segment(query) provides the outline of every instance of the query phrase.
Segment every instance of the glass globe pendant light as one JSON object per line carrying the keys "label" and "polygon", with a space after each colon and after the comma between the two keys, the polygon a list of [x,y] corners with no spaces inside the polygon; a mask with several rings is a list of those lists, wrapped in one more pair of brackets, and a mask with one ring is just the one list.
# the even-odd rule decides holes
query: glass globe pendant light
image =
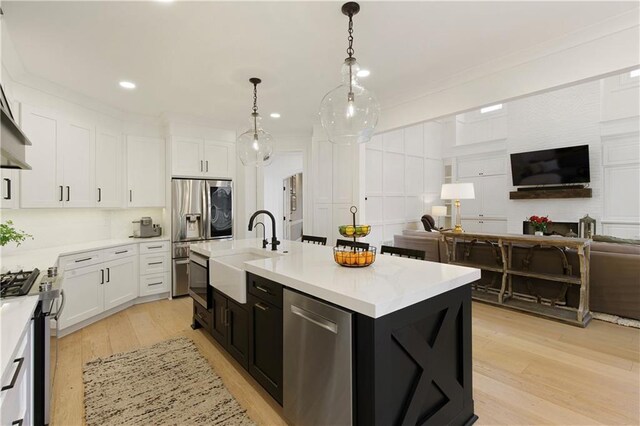
{"label": "glass globe pendant light", "polygon": [[250,116],[250,128],[245,132],[238,136],[236,147],[238,156],[244,166],[255,166],[257,167],[269,165],[272,160],[274,145],[273,137],[267,132],[262,129],[260,124],[261,118],[258,113],[257,100],[257,86],[262,80],[258,78],[250,78],[249,81],[254,85],[254,91],[252,112]]}
{"label": "glass globe pendant light", "polygon": [[375,95],[366,89],[359,83],[357,74],[360,69],[354,56],[353,41],[353,16],[359,12],[360,6],[354,2],[347,2],[342,7],[342,13],[349,17],[347,57],[342,67],[342,84],[325,95],[320,106],[320,116],[321,124],[331,142],[338,144],[364,143],[369,141],[372,136],[378,121],[380,110],[380,106]]}

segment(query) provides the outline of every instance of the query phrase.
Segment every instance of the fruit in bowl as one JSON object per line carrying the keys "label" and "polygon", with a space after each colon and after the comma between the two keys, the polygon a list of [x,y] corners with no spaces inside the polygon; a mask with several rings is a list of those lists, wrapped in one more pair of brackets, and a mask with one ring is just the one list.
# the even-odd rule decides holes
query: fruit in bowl
{"label": "fruit in bowl", "polygon": [[346,247],[340,246],[338,247],[334,247],[334,259],[339,265],[349,267],[365,267],[370,265],[375,262],[376,250],[375,246],[368,249],[355,249],[351,247]]}
{"label": "fruit in bowl", "polygon": [[343,225],[339,227],[339,232],[342,236],[347,237],[362,237],[366,236],[370,233],[371,229],[370,225]]}

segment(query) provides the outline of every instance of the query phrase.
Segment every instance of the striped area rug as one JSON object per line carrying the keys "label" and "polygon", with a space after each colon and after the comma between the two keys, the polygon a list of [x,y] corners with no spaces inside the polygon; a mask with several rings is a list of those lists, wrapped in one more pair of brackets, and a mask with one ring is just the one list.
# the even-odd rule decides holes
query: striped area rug
{"label": "striped area rug", "polygon": [[149,347],[94,360],[84,365],[83,374],[86,424],[90,426],[131,425],[254,425],[244,410],[231,395],[189,338],[176,338],[159,343]]}

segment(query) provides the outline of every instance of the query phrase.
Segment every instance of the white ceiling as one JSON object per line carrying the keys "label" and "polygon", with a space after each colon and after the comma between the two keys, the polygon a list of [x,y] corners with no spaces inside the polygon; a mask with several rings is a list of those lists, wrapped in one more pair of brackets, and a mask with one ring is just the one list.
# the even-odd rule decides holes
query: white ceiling
{"label": "white ceiling", "polygon": [[[234,128],[242,128],[251,108],[251,87],[247,80],[253,76],[261,77],[259,105],[267,129],[276,132],[308,132],[315,121],[321,97],[339,83],[341,62],[346,55],[346,18],[340,12],[341,3],[331,2],[55,2],[29,2],[3,1],[4,22],[27,72],[129,112],[154,115],[173,113],[201,116]],[[448,77],[512,53],[554,39],[638,7],[638,2],[366,2],[355,19],[355,55],[362,67],[372,70],[364,85],[377,93],[382,105],[419,92],[422,88],[431,87]],[[139,86],[133,92],[117,87],[120,80],[132,80]],[[275,110],[283,115],[278,121],[267,117]]]}

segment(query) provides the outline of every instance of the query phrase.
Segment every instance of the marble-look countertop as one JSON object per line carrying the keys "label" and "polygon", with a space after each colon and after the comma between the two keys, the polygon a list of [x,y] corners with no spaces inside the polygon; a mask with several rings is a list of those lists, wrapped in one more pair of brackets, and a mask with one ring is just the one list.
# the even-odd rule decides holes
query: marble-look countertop
{"label": "marble-look countertop", "polygon": [[[349,268],[340,266],[334,262],[332,247],[283,240],[278,249],[279,256],[245,262],[245,270],[299,291],[373,318],[378,318],[480,279],[480,269],[377,254],[374,265],[363,268]],[[209,242],[191,245],[191,250],[208,257],[216,257],[240,251],[244,249],[262,250],[260,239],[247,239]]]}
{"label": "marble-look countertop", "polygon": [[5,299],[0,300],[0,375],[3,385],[7,384],[10,379],[6,377],[14,372],[15,367],[12,367],[19,345],[29,328],[34,311],[39,299],[38,296],[25,296]]}
{"label": "marble-look countertop", "polygon": [[14,271],[22,269],[27,270],[38,268],[42,271],[46,271],[47,268],[55,265],[59,256],[70,255],[92,250],[96,250],[130,244],[135,244],[158,241],[167,241],[171,238],[167,235],[158,237],[146,238],[126,238],[99,240],[88,242],[64,245],[32,250],[21,250],[8,253],[1,252],[0,272],[4,273],[9,270]]}

